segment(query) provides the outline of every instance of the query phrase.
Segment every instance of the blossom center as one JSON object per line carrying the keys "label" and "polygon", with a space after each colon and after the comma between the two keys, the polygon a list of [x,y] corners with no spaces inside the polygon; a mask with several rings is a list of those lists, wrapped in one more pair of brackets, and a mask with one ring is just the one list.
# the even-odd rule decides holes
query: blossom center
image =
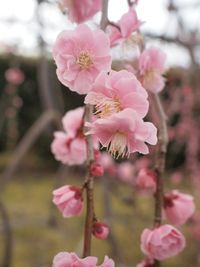
{"label": "blossom center", "polygon": [[82,70],[89,69],[93,63],[91,55],[86,51],[82,51],[79,55],[78,60],[77,58],[77,63],[80,67]]}
{"label": "blossom center", "polygon": [[103,99],[97,102],[96,107],[95,105],[96,110],[95,114],[99,116],[100,118],[104,118],[116,113],[117,113],[123,110],[120,103],[119,99],[115,98],[111,99],[112,98],[106,98],[108,99],[103,98]]}
{"label": "blossom center", "polygon": [[113,155],[114,158],[125,157],[123,156],[127,155],[127,138],[125,134],[120,132],[116,132],[113,137],[110,143],[108,148],[109,152]]}

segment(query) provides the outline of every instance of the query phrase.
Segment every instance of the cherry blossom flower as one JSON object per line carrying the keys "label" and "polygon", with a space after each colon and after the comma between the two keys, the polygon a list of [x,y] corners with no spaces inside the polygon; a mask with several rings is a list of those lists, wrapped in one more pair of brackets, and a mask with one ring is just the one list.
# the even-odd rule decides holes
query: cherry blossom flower
{"label": "cherry blossom flower", "polygon": [[141,236],[141,249],[145,255],[146,255],[151,258],[153,258],[159,260],[163,260],[174,256],[181,252],[185,247],[186,244],[185,239],[181,232],[180,232],[175,228],[170,225],[166,224],[158,227],[152,230],[148,229],[144,229],[144,230]]}
{"label": "cherry blossom flower", "polygon": [[145,88],[153,93],[157,93],[161,91],[164,88],[165,80],[162,76],[163,73],[165,69],[165,65],[166,55],[162,50],[154,47],[150,47],[142,52],[139,59],[139,65],[140,79],[144,88]]}
{"label": "cherry blossom flower", "polygon": [[121,157],[128,156],[132,153],[137,152],[137,151],[143,154],[148,154],[149,150],[145,142],[154,145],[157,143],[157,129],[152,123],[143,121],[134,110],[130,109],[126,109],[116,114],[114,114],[104,119],[98,119],[92,123],[87,123],[87,126],[90,127],[90,131],[86,134],[95,134],[102,146],[107,148],[107,149],[115,158]]}
{"label": "cherry blossom flower", "polygon": [[195,210],[195,206],[193,197],[191,195],[182,193],[177,190],[173,190],[173,191],[169,193],[164,196],[164,210],[166,218],[173,224],[176,225],[181,225],[185,223],[193,214]]}
{"label": "cherry blossom flower", "polygon": [[127,161],[128,162],[123,162],[119,164],[118,165],[117,173],[119,178],[120,178],[120,180],[127,183],[131,185],[134,185],[135,180],[134,169],[135,171],[134,165]]}
{"label": "cherry blossom flower", "polygon": [[10,69],[6,70],[5,75],[6,80],[10,83],[16,85],[20,85],[24,80],[24,73],[18,68],[8,68]]}
{"label": "cherry blossom flower", "polygon": [[[86,140],[85,136],[83,132],[83,118],[84,108],[80,107],[73,110],[67,112],[62,119],[63,127],[65,131],[57,131],[54,133],[54,137],[53,141],[51,145],[51,150],[54,155],[56,160],[60,161],[64,164],[73,165],[79,165],[83,164],[86,160],[87,156],[87,151]],[[96,138],[94,136],[93,141],[94,149],[98,149],[98,143]]]}
{"label": "cherry blossom flower", "polygon": [[102,165],[98,163],[94,162],[93,162],[90,167],[90,172],[91,176],[99,177],[103,176],[104,173],[104,169]]}
{"label": "cherry blossom flower", "polygon": [[83,126],[83,121],[84,109],[83,107],[79,107],[79,108],[74,109],[67,112],[66,113],[63,117],[62,120],[62,124],[64,129],[68,134],[71,138],[72,137],[82,136],[83,134],[81,130]]}
{"label": "cherry blossom flower", "polygon": [[94,84],[92,89],[85,98],[85,103],[95,105],[96,113],[99,117],[104,118],[121,111],[126,108],[130,108],[134,110],[143,118],[147,114],[149,106],[149,103],[147,99],[148,95],[145,89],[141,85],[135,76],[131,73],[125,70],[118,71],[120,72],[111,71],[108,76],[104,71],[98,76]]}
{"label": "cherry blossom flower", "polygon": [[101,10],[102,6],[102,0],[59,0],[59,2],[58,3],[62,11],[66,12],[70,21],[78,23],[81,23],[93,17],[97,12]]}
{"label": "cherry blossom flower", "polygon": [[117,171],[116,165],[113,159],[109,153],[103,152],[105,153],[101,153],[101,155],[99,159],[99,163],[103,166],[105,172],[106,172],[111,176],[115,176]]}
{"label": "cherry blossom flower", "polygon": [[110,38],[111,46],[117,45],[119,43],[124,40],[128,39],[131,35],[134,32],[140,27],[141,23],[141,21],[137,19],[137,14],[134,8],[130,8],[128,12],[123,15],[116,25],[116,26],[109,25],[107,28],[107,32],[108,32]]}
{"label": "cherry blossom flower", "polygon": [[115,266],[114,261],[106,256],[105,255],[104,261],[101,265],[97,266],[97,258],[92,256],[88,256],[88,257],[82,259],[78,257],[75,253],[61,252],[54,257],[53,262],[53,266],[51,267],[67,267],[71,266],[82,267],[113,267]]}
{"label": "cherry blossom flower", "polygon": [[80,215],[81,212],[83,207],[83,203],[82,192],[80,188],[73,186],[65,185],[67,186],[63,186],[53,191],[53,202],[58,208],[62,213],[64,218],[65,217],[68,218],[73,216]]}
{"label": "cherry blossom flower", "polygon": [[136,178],[136,185],[138,188],[138,189],[147,191],[151,192],[155,192],[156,190],[156,173],[150,169],[146,168],[142,168],[139,172]]}
{"label": "cherry blossom flower", "polygon": [[99,221],[98,221],[94,223],[93,226],[93,235],[98,239],[99,239],[103,240],[107,238],[109,233],[109,229],[108,225]]}
{"label": "cherry blossom flower", "polygon": [[68,87],[72,90],[80,94],[84,94],[88,93],[91,89],[94,81],[98,75],[102,70],[109,71],[111,67],[111,61],[109,40],[107,36],[103,31],[98,29],[93,31],[86,25],[81,24],[74,30],[69,30],[61,32],[57,38],[53,48],[53,55],[55,62],[57,66],[57,76],[61,83]]}
{"label": "cherry blossom flower", "polygon": [[87,155],[86,144],[85,138],[72,138],[67,134],[63,132],[59,131],[58,131],[54,133],[54,139],[51,145],[51,150],[54,155],[56,160],[60,161],[64,164],[73,165],[80,165],[84,163],[86,159]]}

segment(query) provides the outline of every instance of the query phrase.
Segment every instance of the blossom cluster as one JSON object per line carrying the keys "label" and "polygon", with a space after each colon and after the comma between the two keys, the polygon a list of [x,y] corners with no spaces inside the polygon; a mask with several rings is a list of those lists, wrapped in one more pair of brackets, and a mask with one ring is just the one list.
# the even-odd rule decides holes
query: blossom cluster
{"label": "blossom cluster", "polygon": [[[158,93],[164,88],[165,82],[164,75],[166,57],[165,53],[158,48],[150,47],[141,51],[137,59],[136,67],[130,66],[125,70],[113,71],[112,67],[111,48],[119,44],[133,39],[137,34],[142,23],[138,18],[133,5],[121,18],[117,23],[110,23],[107,27],[105,32],[99,29],[92,29],[85,24],[80,24],[73,30],[67,30],[60,33],[55,42],[53,49],[53,56],[57,68],[56,72],[60,82],[72,91],[85,96],[84,103],[88,105],[92,105],[94,109],[92,121],[87,121],[84,125],[84,108],[78,108],[65,114],[62,121],[64,131],[59,131],[54,134],[54,138],[51,148],[55,158],[65,164],[71,165],[84,163],[87,157],[86,136],[93,135],[94,151],[98,150],[98,143],[109,152],[114,158],[127,157],[136,152],[147,155],[149,151],[147,144],[156,145],[157,141],[157,130],[154,124],[145,120],[149,107],[148,93]],[[141,250],[148,258],[137,266],[153,266],[155,260],[162,260],[176,255],[184,249],[186,241],[182,233],[170,224],[157,225],[152,229],[145,229],[141,236]],[[189,219],[194,211],[193,197],[175,190],[164,195],[164,213],[167,219],[174,225],[181,225]],[[53,201],[65,218],[80,215],[83,208],[83,196],[84,184],[82,188],[66,185],[53,191]],[[60,6],[68,15],[71,22],[82,23],[94,16],[102,7],[102,1],[98,0],[73,0],[60,0]],[[70,266],[96,266],[97,259],[91,256],[80,260],[75,253],[60,252],[54,259],[53,267]],[[140,189],[155,193],[157,185],[157,174],[149,168],[144,167],[138,172],[135,185]],[[108,162],[97,155],[89,170],[92,176],[103,176],[103,167],[113,173],[114,168],[110,168]],[[94,218],[92,233],[96,238],[105,239],[109,233],[108,226]],[[114,262],[106,257],[101,267],[114,267]],[[121,167],[121,173],[128,169]],[[86,126],[87,132],[83,131]],[[126,172],[127,178],[130,173]]]}

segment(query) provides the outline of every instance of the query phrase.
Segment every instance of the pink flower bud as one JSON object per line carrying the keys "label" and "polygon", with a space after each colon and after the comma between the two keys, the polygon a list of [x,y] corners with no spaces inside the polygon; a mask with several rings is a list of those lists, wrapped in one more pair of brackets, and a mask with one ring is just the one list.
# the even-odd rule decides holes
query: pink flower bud
{"label": "pink flower bud", "polygon": [[147,168],[142,168],[139,172],[136,178],[136,184],[138,188],[142,190],[146,190],[150,191],[155,192],[156,188],[156,173],[153,171]]}
{"label": "pink flower bud", "polygon": [[103,166],[97,163],[93,163],[90,168],[90,172],[91,176],[95,176],[98,177],[103,176],[104,172],[104,170]]}
{"label": "pink flower bud", "polygon": [[170,225],[166,224],[152,230],[148,229],[144,229],[144,230],[141,236],[141,249],[144,254],[151,258],[153,258],[159,260],[163,260],[172,257],[176,255],[184,249],[186,244],[185,239],[181,232],[180,232],[174,227]]}
{"label": "pink flower bud", "polygon": [[166,218],[173,224],[176,225],[181,225],[183,224],[191,217],[195,210],[195,206],[194,204],[193,197],[190,195],[182,193],[176,190],[174,190],[168,194],[165,195],[164,200],[164,210]]}
{"label": "pink flower bud", "polygon": [[104,224],[106,223],[99,222],[95,222],[93,225],[93,234],[97,239],[101,239],[102,240],[106,239],[109,233],[109,229],[108,225]]}
{"label": "pink flower bud", "polygon": [[83,207],[83,203],[82,192],[80,188],[73,186],[65,185],[67,186],[63,186],[53,191],[53,202],[58,208],[62,213],[64,218],[65,217],[67,218],[78,215],[81,213]]}

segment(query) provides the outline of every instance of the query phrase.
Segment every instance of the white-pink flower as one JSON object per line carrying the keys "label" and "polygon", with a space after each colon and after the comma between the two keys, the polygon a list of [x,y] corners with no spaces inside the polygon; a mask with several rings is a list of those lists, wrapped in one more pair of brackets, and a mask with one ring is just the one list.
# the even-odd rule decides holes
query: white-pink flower
{"label": "white-pink flower", "polygon": [[83,107],[79,107],[75,109],[69,111],[63,116],[62,121],[63,128],[70,137],[75,137],[79,136],[79,137],[83,136],[83,132],[82,130],[83,126],[83,122],[84,108]]}
{"label": "white-pink flower", "polygon": [[65,185],[67,186],[63,186],[53,191],[53,202],[58,208],[62,213],[64,218],[65,217],[68,218],[73,216],[80,215],[81,212],[83,207],[83,203],[82,192],[80,188],[73,186]]}
{"label": "white-pink flower", "polygon": [[161,91],[164,87],[165,83],[165,79],[161,76],[164,72],[165,68],[166,54],[160,49],[154,47],[150,47],[142,52],[139,59],[139,65],[140,79],[144,88],[145,88],[153,93],[157,93]]}
{"label": "white-pink flower", "polygon": [[78,138],[80,137],[73,138],[69,135],[64,132],[60,131],[58,131],[54,133],[54,137],[53,141],[51,145],[51,150],[54,155],[56,160],[60,161],[64,164],[73,165],[80,165],[84,163],[86,159],[87,155],[86,143],[85,138]]}
{"label": "white-pink flower", "polygon": [[120,72],[111,71],[109,75],[107,73],[103,72],[99,75],[94,83],[92,90],[86,95],[85,99],[85,103],[95,105],[96,113],[99,117],[104,118],[121,111],[127,108],[131,108],[137,112],[139,116],[143,118],[147,113],[149,108],[148,95],[146,91],[137,79],[134,74],[125,70],[118,71]]}
{"label": "white-pink flower", "polygon": [[132,153],[139,152],[143,154],[148,154],[149,150],[145,142],[154,145],[157,143],[157,129],[152,123],[143,121],[134,110],[128,108],[116,114],[114,114],[104,119],[98,119],[92,123],[87,123],[87,126],[91,128],[88,134],[95,134],[102,146],[107,148],[108,151],[115,157],[120,157],[128,156]]}
{"label": "white-pink flower", "polygon": [[135,167],[132,163],[127,161],[128,162],[123,162],[117,165],[118,166],[117,171],[117,173],[121,181],[125,182],[131,185],[135,184],[134,183],[135,177]]}
{"label": "white-pink flower", "polygon": [[148,168],[142,168],[138,173],[137,177],[136,178],[136,184],[138,188],[138,189],[143,190],[150,192],[155,192],[156,190],[156,179],[157,181],[156,173],[150,169]]}
{"label": "white-pink flower", "polygon": [[106,256],[105,255],[104,261],[101,265],[97,266],[97,258],[95,257],[89,256],[85,258],[82,259],[78,257],[75,253],[61,252],[54,257],[53,262],[53,266],[51,267],[67,267],[71,266],[82,267],[113,267],[115,266],[114,261]]}
{"label": "white-pink flower", "polygon": [[164,196],[164,212],[166,217],[170,222],[171,223],[175,225],[181,225],[185,223],[193,214],[195,210],[194,198],[191,195],[182,193],[177,190],[173,190],[173,191],[169,193]]}
{"label": "white-pink flower", "polygon": [[58,36],[53,48],[53,56],[57,66],[57,76],[61,83],[68,87],[72,90],[80,94],[86,94],[91,90],[93,83],[98,75],[102,70],[109,71],[111,67],[111,63],[110,48],[109,40],[107,36],[103,31],[98,29],[92,31],[87,25],[81,24],[74,30],[70,30],[64,31]]}
{"label": "white-pink flower", "polygon": [[144,254],[151,258],[153,258],[159,260],[163,260],[174,256],[181,252],[185,247],[186,243],[185,239],[181,232],[180,232],[174,227],[170,225],[166,224],[167,225],[162,225],[152,230],[148,229],[144,229],[144,230],[141,236],[141,249]]}
{"label": "white-pink flower", "polygon": [[110,38],[111,46],[117,45],[119,43],[124,40],[128,39],[134,31],[135,32],[140,26],[142,21],[138,20],[137,14],[134,8],[130,8],[128,12],[123,15],[116,25],[116,26],[109,25],[107,28],[107,32],[108,32]]}
{"label": "white-pink flower", "polygon": [[102,0],[59,0],[59,4],[60,8],[68,14],[68,17],[72,22],[81,23],[93,17],[97,12],[101,10],[102,6]]}

